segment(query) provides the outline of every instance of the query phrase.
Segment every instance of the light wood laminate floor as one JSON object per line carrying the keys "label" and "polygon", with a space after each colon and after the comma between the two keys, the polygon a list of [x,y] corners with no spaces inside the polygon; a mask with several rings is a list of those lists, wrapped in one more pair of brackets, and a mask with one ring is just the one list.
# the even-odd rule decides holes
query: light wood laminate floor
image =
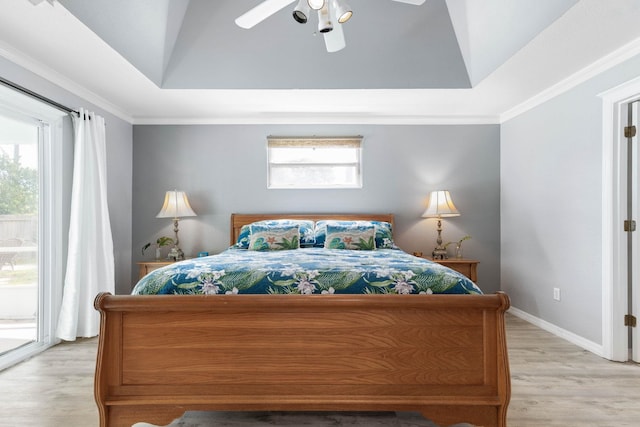
{"label": "light wood laminate floor", "polygon": [[[512,397],[508,412],[508,425],[512,427],[595,426],[601,427],[640,426],[640,364],[610,362],[537,328],[522,320],[509,315],[507,319],[507,331],[512,380]],[[98,416],[93,397],[93,378],[97,339],[60,344],[33,358],[0,373],[0,427],[32,426],[43,427],[89,427],[98,425]]]}

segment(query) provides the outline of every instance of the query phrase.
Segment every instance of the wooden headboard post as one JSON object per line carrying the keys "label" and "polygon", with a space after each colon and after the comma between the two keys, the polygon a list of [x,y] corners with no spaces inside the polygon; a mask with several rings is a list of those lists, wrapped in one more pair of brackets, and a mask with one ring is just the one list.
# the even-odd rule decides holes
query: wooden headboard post
{"label": "wooden headboard post", "polygon": [[230,240],[231,245],[235,244],[240,233],[242,226],[250,224],[254,222],[263,220],[286,219],[303,219],[315,221],[326,220],[362,220],[383,221],[391,223],[393,228],[394,222],[394,214],[299,214],[244,214],[232,213],[231,217]]}

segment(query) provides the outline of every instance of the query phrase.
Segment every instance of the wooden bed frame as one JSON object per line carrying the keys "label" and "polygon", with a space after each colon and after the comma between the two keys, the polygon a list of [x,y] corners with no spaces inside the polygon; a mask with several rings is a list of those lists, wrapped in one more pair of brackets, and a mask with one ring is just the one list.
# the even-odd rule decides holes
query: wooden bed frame
{"label": "wooden bed frame", "polygon": [[[139,421],[165,425],[190,410],[265,411],[417,411],[433,421],[444,425],[465,422],[480,426],[506,426],[506,414],[510,396],[510,378],[503,316],[509,305],[507,294],[481,295],[283,295],[150,296],[114,295],[102,293],[96,297],[95,306],[102,316],[95,379],[95,396],[102,426],[128,427]],[[295,218],[325,219],[329,218],[393,220],[392,215],[236,215],[232,215],[232,243],[243,225],[260,219]]]}

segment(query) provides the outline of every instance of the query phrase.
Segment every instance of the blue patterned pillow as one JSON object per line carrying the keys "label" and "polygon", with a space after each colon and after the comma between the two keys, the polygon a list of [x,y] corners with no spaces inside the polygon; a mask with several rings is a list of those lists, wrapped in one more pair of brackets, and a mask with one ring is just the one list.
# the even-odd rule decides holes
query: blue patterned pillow
{"label": "blue patterned pillow", "polygon": [[242,226],[236,243],[232,246],[235,248],[244,249],[249,249],[250,236],[251,232],[250,225],[262,225],[279,227],[280,226],[299,226],[300,238],[300,247],[309,247],[313,246],[315,242],[314,231],[314,222],[310,220],[278,219],[280,220],[265,220]]}
{"label": "blue patterned pillow", "polygon": [[232,247],[242,249],[248,249],[249,245],[250,227],[249,225],[242,225],[241,229],[236,242]]}
{"label": "blue patterned pillow", "polygon": [[373,224],[363,225],[339,225],[327,224],[326,231],[325,248],[332,249],[368,250],[376,250],[375,237],[375,228]]}
{"label": "blue patterned pillow", "polygon": [[300,237],[299,226],[295,225],[281,225],[277,226],[273,225],[255,224],[250,224],[250,231],[249,250],[258,251],[285,250],[300,248],[299,241]]}
{"label": "blue patterned pillow", "polygon": [[371,221],[375,228],[376,232],[375,241],[376,239],[376,247],[380,249],[391,249],[395,247],[395,244],[393,240],[393,235],[391,223],[382,221]]}
{"label": "blue patterned pillow", "polygon": [[395,244],[393,240],[392,227],[389,222],[377,221],[351,221],[329,220],[321,220],[316,223],[315,230],[315,247],[324,247],[327,233],[327,224],[348,226],[351,225],[373,225],[375,228],[375,242],[378,249],[394,248]]}

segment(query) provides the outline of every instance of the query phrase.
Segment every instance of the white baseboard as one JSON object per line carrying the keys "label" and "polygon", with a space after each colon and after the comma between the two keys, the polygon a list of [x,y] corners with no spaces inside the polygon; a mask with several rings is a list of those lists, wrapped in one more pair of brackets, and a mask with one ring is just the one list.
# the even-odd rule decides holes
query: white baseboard
{"label": "white baseboard", "polygon": [[514,307],[511,307],[508,311],[509,313],[538,327],[550,333],[551,333],[601,357],[604,357],[603,346],[566,330]]}

